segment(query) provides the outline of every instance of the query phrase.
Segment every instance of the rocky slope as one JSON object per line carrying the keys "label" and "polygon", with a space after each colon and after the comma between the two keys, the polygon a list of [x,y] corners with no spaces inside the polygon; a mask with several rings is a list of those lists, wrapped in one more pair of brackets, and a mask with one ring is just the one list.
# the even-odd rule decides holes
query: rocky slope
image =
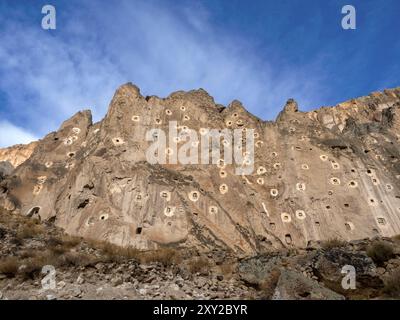
{"label": "rocky slope", "polygon": [[[127,83],[116,91],[106,116],[101,122],[93,124],[90,111],[80,112],[64,122],[58,131],[51,133],[38,142],[31,156],[15,169],[12,176],[0,183],[0,204],[8,211],[53,222],[71,235],[148,250],[167,246],[171,247],[192,248],[206,252],[210,250],[230,250],[240,257],[275,249],[292,247],[305,248],[310,241],[338,238],[348,241],[379,236],[393,236],[400,233],[400,146],[400,89],[389,90],[310,112],[300,112],[295,101],[290,100],[274,122],[263,121],[247,112],[239,101],[234,101],[227,107],[218,104],[203,90],[174,93],[164,99],[153,96],[144,98],[136,86]],[[220,160],[213,164],[152,164],[147,161],[146,154],[153,142],[145,140],[149,129],[159,128],[168,133],[170,121],[176,121],[177,132],[167,151],[171,160],[179,151],[174,144],[185,145],[185,137],[179,134],[189,128],[195,130],[199,137],[205,135],[208,129],[254,129],[255,148],[254,171],[248,175],[237,175],[235,170],[240,167],[252,166],[246,160],[245,146],[235,146],[242,151],[246,161],[242,163],[226,164]],[[190,146],[197,149],[192,140]]]}
{"label": "rocky slope", "polygon": [[[96,242],[91,242],[68,236],[50,222],[41,223],[37,220],[0,211],[0,299],[151,299],[295,299],[303,300],[318,299],[385,299],[400,298],[400,238],[391,238],[352,241],[348,243],[337,241],[311,242],[306,249],[282,249],[239,260],[232,252],[216,250],[207,253],[185,250],[165,249],[145,252],[125,249]],[[344,275],[340,272],[345,265],[354,266],[356,273],[355,289],[345,290],[341,285]],[[48,283],[45,279],[50,274],[42,272],[44,266],[54,266],[54,287],[50,288],[43,285]]]}

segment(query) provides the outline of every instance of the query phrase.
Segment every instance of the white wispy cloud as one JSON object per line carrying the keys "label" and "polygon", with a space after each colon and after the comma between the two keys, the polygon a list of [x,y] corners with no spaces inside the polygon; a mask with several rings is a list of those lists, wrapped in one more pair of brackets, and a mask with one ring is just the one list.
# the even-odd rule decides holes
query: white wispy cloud
{"label": "white wispy cloud", "polygon": [[32,141],[37,140],[37,137],[33,134],[24,130],[24,129],[17,127],[10,123],[6,121],[0,121],[0,147],[5,147],[16,144],[23,143],[28,143]]}
{"label": "white wispy cloud", "polygon": [[[318,64],[300,67],[285,65],[274,65],[260,56],[251,43],[225,31],[215,29],[209,19],[210,13],[198,3],[171,9],[159,2],[129,1],[109,2],[101,1],[84,3],[71,1],[71,8],[64,8],[62,24],[59,19],[56,32],[41,30],[39,22],[36,26],[5,15],[4,27],[0,34],[1,41],[0,56],[0,89],[7,95],[8,107],[12,112],[8,121],[19,124],[23,123],[27,130],[41,136],[57,128],[60,123],[78,110],[89,108],[93,110],[95,120],[101,119],[116,88],[123,83],[131,81],[138,85],[144,93],[165,96],[176,90],[188,90],[201,87],[207,90],[220,103],[227,104],[234,99],[241,100],[249,110],[262,118],[273,119],[288,97],[297,98],[301,105],[310,104],[326,89],[322,87]],[[13,138],[8,134],[2,143],[7,144],[22,142],[22,134]]]}

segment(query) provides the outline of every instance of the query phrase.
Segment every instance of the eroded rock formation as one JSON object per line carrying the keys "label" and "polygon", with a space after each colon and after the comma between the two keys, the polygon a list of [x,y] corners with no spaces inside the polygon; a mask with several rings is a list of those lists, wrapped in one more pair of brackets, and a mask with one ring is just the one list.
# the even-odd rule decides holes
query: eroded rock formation
{"label": "eroded rock formation", "polygon": [[37,144],[37,142],[32,142],[30,143],[25,145],[23,144],[17,145],[10,147],[2,149],[0,149],[0,161],[7,161],[14,167],[16,167],[23,163],[24,161],[30,157],[33,152],[33,151]]}
{"label": "eroded rock formation", "polygon": [[[379,235],[390,236],[400,233],[400,147],[400,88],[389,90],[310,112],[300,112],[295,101],[289,100],[275,122],[263,121],[247,112],[239,101],[234,101],[227,107],[217,104],[203,89],[186,92],[177,92],[164,99],[153,96],[144,98],[137,87],[130,83],[120,87],[115,94],[106,116],[101,122],[93,124],[90,111],[80,112],[64,123],[57,132],[51,133],[39,141],[31,156],[14,170],[12,177],[2,182],[0,204],[9,210],[46,220],[50,219],[71,234],[143,249],[151,249],[162,245],[195,247],[199,249],[231,249],[240,254],[248,254],[288,246],[305,247],[309,241],[336,238],[347,240],[358,239]],[[246,128],[255,130],[255,161],[253,175],[235,175],[235,165],[223,164],[149,164],[145,154],[152,142],[146,140],[146,131],[159,127],[167,132],[169,121],[177,121],[178,132],[190,128],[202,134],[207,128],[224,129]],[[178,145],[184,145],[183,139],[177,137]]]}

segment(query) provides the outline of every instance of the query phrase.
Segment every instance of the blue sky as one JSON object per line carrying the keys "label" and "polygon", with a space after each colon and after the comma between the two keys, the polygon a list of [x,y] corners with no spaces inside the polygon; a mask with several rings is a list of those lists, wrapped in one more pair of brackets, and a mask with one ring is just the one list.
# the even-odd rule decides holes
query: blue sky
{"label": "blue sky", "polygon": [[[144,95],[168,96],[172,91],[204,88],[220,103],[226,105],[235,99],[241,100],[249,111],[266,120],[274,119],[288,98],[297,99],[301,110],[308,110],[325,105],[334,105],[339,102],[386,88],[400,86],[400,18],[400,2],[396,0],[332,0],[328,1],[312,0],[163,0],[155,1],[117,0],[113,1],[95,0],[61,0],[31,1],[0,0],[0,147],[30,141],[57,129],[62,122],[81,109],[91,108],[96,122],[104,116],[115,89],[121,84],[130,81],[138,85]],[[357,8],[357,30],[343,30],[341,26],[341,9],[347,3]],[[41,7],[46,4],[55,5],[57,13],[57,30],[43,30]]]}

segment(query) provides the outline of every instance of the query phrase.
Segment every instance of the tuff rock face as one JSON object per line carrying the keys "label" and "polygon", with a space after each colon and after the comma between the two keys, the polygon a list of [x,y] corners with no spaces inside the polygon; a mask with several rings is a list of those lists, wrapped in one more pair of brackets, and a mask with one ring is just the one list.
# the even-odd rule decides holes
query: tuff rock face
{"label": "tuff rock face", "polygon": [[7,161],[14,167],[16,167],[23,163],[24,161],[30,157],[33,151],[37,144],[37,142],[32,142],[26,145],[16,145],[8,148],[0,149],[0,161]]}
{"label": "tuff rock face", "polygon": [[[177,92],[164,99],[156,97],[143,97],[137,87],[127,83],[118,89],[111,102],[107,115],[101,122],[93,124],[90,111],[80,112],[62,124],[59,130],[48,135],[38,142],[31,156],[14,170],[12,176],[0,183],[0,205],[10,211],[51,221],[70,234],[145,249],[152,249],[162,246],[194,247],[200,250],[227,249],[246,255],[270,249],[294,246],[303,248],[311,241],[335,238],[350,240],[378,236],[391,236],[400,233],[400,87],[310,112],[300,112],[294,99],[289,101],[275,122],[265,122],[247,112],[239,101],[233,101],[227,108],[218,104],[202,89],[188,92]],[[255,130],[255,157],[254,172],[250,175],[235,175],[235,165],[213,164],[150,164],[146,159],[146,152],[153,141],[146,141],[146,131],[157,127],[168,132],[169,121],[177,121],[178,129],[191,128],[201,133],[204,128],[227,129],[246,128]]]}

